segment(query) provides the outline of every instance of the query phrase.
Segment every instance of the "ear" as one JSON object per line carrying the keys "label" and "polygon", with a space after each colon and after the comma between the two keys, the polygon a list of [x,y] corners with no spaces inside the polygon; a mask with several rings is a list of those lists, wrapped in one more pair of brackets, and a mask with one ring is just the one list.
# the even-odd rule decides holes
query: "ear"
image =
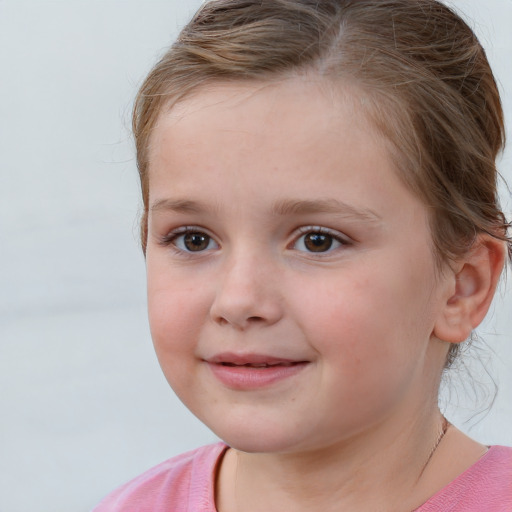
{"label": "ear", "polygon": [[465,341],[471,333],[483,320],[490,306],[503,268],[505,256],[505,246],[503,242],[488,235],[479,235],[475,241],[471,249],[458,263],[456,268],[450,276],[449,289],[443,309],[436,322],[433,333],[438,339],[451,343],[459,343]]}

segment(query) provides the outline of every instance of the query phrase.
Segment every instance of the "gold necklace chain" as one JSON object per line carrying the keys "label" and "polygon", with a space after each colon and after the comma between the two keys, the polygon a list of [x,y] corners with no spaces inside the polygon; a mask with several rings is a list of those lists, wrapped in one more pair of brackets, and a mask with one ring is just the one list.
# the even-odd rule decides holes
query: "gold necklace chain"
{"label": "gold necklace chain", "polygon": [[426,463],[425,463],[418,479],[419,480],[423,474],[431,460],[434,454],[446,433],[450,425],[451,425],[443,415],[443,420],[441,430],[433,447],[427,459]]}

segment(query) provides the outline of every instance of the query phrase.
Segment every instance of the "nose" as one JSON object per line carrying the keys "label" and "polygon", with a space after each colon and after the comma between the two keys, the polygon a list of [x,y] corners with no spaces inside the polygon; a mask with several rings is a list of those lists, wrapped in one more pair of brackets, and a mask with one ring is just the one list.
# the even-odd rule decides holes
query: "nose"
{"label": "nose", "polygon": [[279,290],[279,283],[277,277],[279,273],[278,269],[259,258],[247,254],[243,254],[225,261],[225,267],[219,275],[218,286],[210,311],[211,318],[220,325],[229,325],[239,330],[245,330],[253,326],[263,326],[275,324],[283,317],[283,305],[282,294]]}

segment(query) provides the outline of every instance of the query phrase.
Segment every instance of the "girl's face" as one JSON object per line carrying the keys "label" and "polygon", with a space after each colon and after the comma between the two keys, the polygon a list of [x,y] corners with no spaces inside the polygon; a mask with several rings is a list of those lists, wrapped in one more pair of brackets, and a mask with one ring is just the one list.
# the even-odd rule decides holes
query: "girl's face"
{"label": "girl's face", "polygon": [[436,323],[453,291],[448,279],[436,274],[426,209],[398,178],[384,142],[357,110],[357,101],[326,84],[297,78],[275,84],[220,85],[205,89],[163,114],[152,136],[150,159],[150,201],[147,264],[150,326],[159,361],[170,384],[189,409],[226,442],[244,451],[291,452],[329,447],[392,421],[406,421],[434,405],[447,345],[434,338]]}

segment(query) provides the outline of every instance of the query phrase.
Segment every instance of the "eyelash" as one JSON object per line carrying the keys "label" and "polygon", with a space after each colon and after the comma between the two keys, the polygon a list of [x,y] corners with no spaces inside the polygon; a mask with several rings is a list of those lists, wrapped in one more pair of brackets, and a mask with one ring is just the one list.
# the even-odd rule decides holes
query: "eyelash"
{"label": "eyelash", "polygon": [[209,238],[208,245],[212,242],[218,245],[214,238],[207,233],[204,229],[197,226],[184,226],[168,233],[160,239],[160,245],[170,248],[178,255],[188,257],[194,255],[195,252],[200,253],[205,253],[208,249],[197,251],[192,251],[181,248],[177,246],[176,241],[181,237],[193,234],[202,235]]}
{"label": "eyelash", "polygon": [[341,247],[350,245],[351,241],[340,233],[336,231],[324,227],[314,226],[305,226],[297,229],[299,236],[294,239],[292,245],[294,248],[297,244],[304,236],[312,234],[329,236],[333,242],[340,244],[336,247],[332,248],[332,244],[328,247],[326,251],[300,251],[319,256],[328,254]]}
{"label": "eyelash", "polygon": [[[160,239],[160,244],[165,247],[169,247],[178,254],[184,256],[190,257],[196,253],[200,254],[209,251],[209,245],[213,242],[217,249],[219,245],[212,236],[207,233],[204,229],[197,226],[184,226],[168,233]],[[316,255],[320,257],[341,247],[351,245],[351,241],[346,237],[342,236],[339,232],[323,227],[315,226],[304,226],[296,229],[297,235],[288,247],[292,249],[296,247],[300,240],[307,235],[322,235],[330,237],[331,242],[325,251],[317,251],[301,250],[300,252]],[[181,237],[193,234],[202,235],[208,238],[208,246],[204,249],[196,251],[189,250],[177,246],[176,241]],[[336,247],[332,248],[333,243],[338,244]]]}

